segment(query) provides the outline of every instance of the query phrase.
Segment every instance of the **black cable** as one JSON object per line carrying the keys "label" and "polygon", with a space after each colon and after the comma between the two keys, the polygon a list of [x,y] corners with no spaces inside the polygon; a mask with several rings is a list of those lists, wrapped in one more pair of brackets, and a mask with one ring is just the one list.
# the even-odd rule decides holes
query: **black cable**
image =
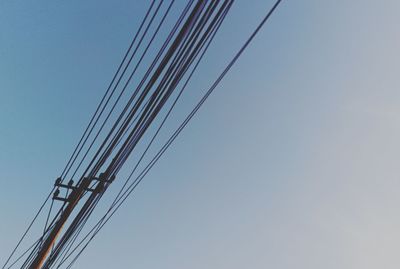
{"label": "black cable", "polygon": [[[123,65],[125,62],[133,46],[136,41],[138,36],[142,29],[144,24],[148,17],[155,3],[155,0],[153,0],[144,17],[131,43],[115,73],[109,85],[98,106],[83,134],[73,152],[62,173],[61,172],[61,177],[63,180],[64,173],[67,174],[82,149],[84,144],[89,137],[102,113],[100,113],[92,127],[87,137],[81,147],[79,151],[76,155],[73,161],[72,160],[81,143],[85,136],[98,112],[110,90]],[[70,166],[67,171],[67,167]],[[108,104],[106,103],[104,107]]]}
{"label": "black cable", "polygon": [[[195,6],[184,25],[175,38],[174,42],[173,42],[161,61],[159,65],[151,77],[147,85],[138,98],[127,118],[129,122],[133,116],[137,111],[138,108],[142,103],[145,97],[148,93],[150,89],[155,83],[157,79],[160,75],[164,69],[167,63],[172,56],[181,39],[186,35],[185,30],[188,29],[188,24],[195,17],[197,12],[202,9],[202,1],[199,1]],[[149,74],[149,72],[154,66],[154,65],[158,60],[158,58],[162,55],[158,54],[147,72],[137,88],[126,106],[118,119],[112,128],[109,134],[106,139],[107,140],[122,118],[123,116],[130,106],[139,90],[145,82],[146,78]],[[98,161],[93,169],[91,174],[97,173],[100,167],[104,164],[111,152],[116,142],[112,142],[110,149],[102,154],[103,158]],[[123,134],[123,130],[126,129],[128,122],[126,122],[120,128],[122,132],[118,132],[115,136],[114,140],[118,141],[119,137]],[[161,53],[165,48],[165,47],[169,42],[168,38],[172,38],[172,36],[169,36],[160,51]]]}
{"label": "black cable", "polygon": [[[204,56],[214,37],[222,23],[223,20],[226,14],[225,15],[220,19],[220,20],[213,31],[214,31],[211,36],[210,34],[207,38],[209,38],[208,43],[202,53],[187,79],[177,96],[170,109],[161,123],[155,134],[146,148],[138,162],[135,166],[130,175],[122,187],[120,192],[117,195],[117,196],[112,205],[116,202],[117,199],[120,195],[131,177],[136,170],[139,164],[155,139],[165,122],[169,116],[180,97],[197,68]],[[230,9],[229,8],[225,11],[225,14]],[[198,51],[197,55],[200,52]]]}
{"label": "black cable", "polygon": [[[157,33],[164,20],[170,9],[172,5],[172,3],[175,1],[172,1],[167,10],[157,29],[155,34]],[[74,232],[72,231],[76,228],[73,228],[71,232]],[[149,44],[151,44],[152,40],[151,40]],[[76,225],[80,225],[82,224],[78,224]]]}
{"label": "black cable", "polygon": [[[139,175],[140,179],[133,188],[128,194],[116,208],[116,209],[107,219],[103,224],[100,229],[104,226],[104,225],[122,204],[149,171],[181,132],[201,107],[217,86],[225,76],[245,50],[260,30],[265,24],[281,2],[281,0],[278,0],[273,6],[255,30],[247,40],[244,44],[220,75],[215,81],[206,93],[191,112],[184,121],[174,133],[149,165],[147,169],[143,170],[145,172]],[[68,268],[73,264],[82,252],[83,250],[94,237],[93,235],[87,244],[86,242],[85,246],[70,264]]]}
{"label": "black cable", "polygon": [[3,269],[6,267],[9,261],[12,257],[24,239],[34,223],[44,207],[47,202],[51,196],[51,195],[55,188],[53,187],[50,193],[46,198],[42,205],[41,205],[39,209],[25,231],[15,247],[7,259],[5,263],[2,268]]}
{"label": "black cable", "polygon": [[50,217],[54,202],[54,199],[52,199],[50,207],[46,220],[43,232],[43,236],[45,233],[47,228],[48,222]]}
{"label": "black cable", "polygon": [[[131,171],[133,172],[129,175],[132,176],[134,171]],[[190,81],[186,81],[186,85],[188,82]],[[192,74],[190,76],[194,74],[192,72]],[[126,193],[127,192],[123,193],[126,194]],[[184,86],[186,86],[185,84]],[[145,169],[147,169],[146,167]],[[189,76],[189,78],[190,78],[190,77]],[[164,146],[165,146],[165,145],[164,144]],[[161,150],[160,149],[160,151],[161,151]],[[155,158],[156,158],[156,157],[155,156]],[[154,159],[153,160],[154,162]],[[118,202],[118,201],[117,200],[117,202]]]}
{"label": "black cable", "polygon": [[[127,142],[118,152],[117,157],[120,156],[116,160],[111,162],[113,169],[119,168],[125,160],[129,153],[133,147],[136,142],[130,139],[138,139],[142,136],[137,136],[138,134],[142,134],[144,130],[146,130],[151,122],[160,110],[165,103],[172,91],[176,86],[180,79],[181,78],[176,78],[172,80],[169,88],[159,88],[156,97],[152,100],[151,104],[147,104],[148,111],[144,112],[140,125],[137,125],[138,128],[134,128],[138,131],[133,133],[132,132],[133,136],[128,137]],[[160,155],[156,155],[156,162],[171,144],[193,116],[226,74],[251,40],[255,34],[250,38],[250,40],[239,52],[217,80],[195,108],[193,113],[189,114],[189,115],[182,125],[181,124],[182,128],[178,128],[177,132],[172,136],[172,140],[167,141],[167,147],[163,147]],[[144,91],[136,103],[128,116],[128,126],[124,124],[122,131],[129,126],[130,121],[135,114],[137,109],[144,100],[145,94],[149,93],[149,85],[154,85],[154,83],[166,65],[165,60],[169,61],[172,57],[167,54],[166,58],[164,58],[160,65],[157,69],[150,82],[146,87]],[[74,232],[76,228],[85,218],[91,214],[91,209],[93,209],[96,201],[98,201],[98,196],[92,194],[85,206],[80,213],[80,217],[77,218],[76,226],[71,228],[71,232]],[[178,69],[168,74],[170,77],[177,76],[181,76],[177,74],[183,74],[183,69]],[[138,184],[149,171],[153,166],[155,162],[152,162],[147,170],[139,176],[142,176],[138,182]],[[116,209],[116,211],[119,207],[131,193],[133,189],[124,198],[121,202]],[[104,163],[105,159],[99,163],[97,163],[96,171]],[[119,133],[118,136],[115,136],[116,142],[121,137],[121,133]],[[109,157],[111,152],[107,152],[105,157]],[[171,48],[176,49],[179,47],[173,46],[168,50],[171,51]],[[259,29],[256,29],[256,33],[257,33]],[[134,187],[138,186],[136,184]]]}
{"label": "black cable", "polygon": [[[94,144],[105,124],[115,107],[116,103],[114,105],[96,135],[86,152],[76,168],[72,176],[72,178],[73,178],[82,164],[87,155]],[[134,52],[136,53],[139,47],[147,34],[149,29],[157,14],[164,0],[161,0],[149,22],[139,42],[136,47],[135,51]],[[118,81],[118,83],[114,88],[114,92],[119,83],[122,78],[122,75]],[[120,97],[123,94],[121,93]],[[123,70],[126,71],[126,70],[127,69]],[[131,58],[132,59],[133,55]]]}
{"label": "black cable", "polygon": [[49,225],[49,226],[46,230],[44,235],[43,235],[38,239],[25,251],[8,267],[8,269],[12,267],[14,265],[24,256],[33,248],[33,249],[28,257],[25,261],[21,268],[25,268],[26,264],[32,259],[35,252],[39,249],[40,249],[42,240],[45,235],[46,234],[52,229],[54,225]]}
{"label": "black cable", "polygon": [[[192,40],[189,37],[188,42],[192,42],[189,48],[186,44],[182,43],[183,50],[179,49],[180,53],[177,53],[175,57],[160,83],[157,87],[156,91],[151,96],[150,102],[135,127],[135,131],[131,132],[130,138],[128,137],[125,144],[125,148],[120,149],[121,154],[114,157],[115,162],[115,166],[110,165],[107,169],[111,174],[116,174],[118,171],[118,167],[121,167],[133,149],[157,115],[174,89],[176,84],[180,79],[178,75],[181,66],[187,59],[189,51],[186,50],[192,47],[196,39]],[[216,7],[215,3],[219,2],[216,1],[208,7],[202,19],[205,17],[205,21],[209,15],[211,10]],[[199,31],[199,29],[195,29],[195,31]],[[194,36],[198,36],[198,34]]]}
{"label": "black cable", "polygon": [[[159,127],[156,133],[153,137],[151,142],[150,143],[147,148],[148,149],[160,130],[170,114],[172,110],[189,81],[196,69],[201,60],[202,59],[216,32],[214,32],[210,41],[207,45],[205,49],[200,57],[184,85],[183,86],[178,96],[175,100],[173,104],[167,114],[162,123]],[[104,216],[96,225],[85,237],[74,250],[75,251],[84,241],[90,234],[104,219]],[[94,235],[90,238],[90,241],[85,244],[84,249],[88,245],[93,238],[98,232],[100,230],[97,230]],[[132,176],[134,171],[133,171],[130,176]],[[218,27],[218,29],[220,25],[219,23]],[[136,166],[135,169],[133,170],[136,170]],[[107,214],[110,210],[106,213]],[[83,250],[82,248],[81,253]]]}
{"label": "black cable", "polygon": [[[193,2],[193,0],[190,0],[178,20],[174,27],[168,36],[166,40],[153,61],[151,65],[142,79],[127,105],[126,108],[121,115],[123,115],[127,110],[131,102],[136,96],[139,91],[155,66],[156,62],[157,62],[164,51],[166,47],[166,46],[170,41],[172,37],[175,33],[183,18],[185,16]],[[139,117],[143,112],[145,108],[149,103],[150,100],[148,100],[145,105],[140,112],[130,124],[128,128],[127,129],[130,129]],[[111,143],[110,144],[112,145],[116,145],[114,147],[120,143],[122,139],[122,136],[117,139],[117,140],[115,144],[113,139]],[[126,123],[127,119],[124,120],[124,121],[117,132],[117,133],[120,132],[125,123]],[[127,130],[126,129],[123,133],[123,137],[127,132]],[[109,151],[110,149],[110,145],[106,150],[105,152]],[[119,118],[117,122],[119,122],[121,118]],[[101,158],[104,158],[104,153]]]}
{"label": "black cable", "polygon": [[76,228],[73,227],[71,231],[72,231]]}
{"label": "black cable", "polygon": [[[65,172],[73,157],[86,134],[97,113],[109,91],[109,90],[121,68],[134,43],[139,32],[141,28],[141,26],[140,25],[139,30],[136,34],[134,39],[131,44],[115,74],[107,90],[102,99],[90,121],[76,147],[67,164],[61,174],[63,175]],[[34,223],[38,216],[50,197],[55,188],[52,188],[52,189],[32,221],[12,252],[6,261],[2,269],[4,269],[7,264],[12,257],[15,252],[18,248]],[[143,24],[155,1],[156,0],[153,0],[153,1],[142,23]],[[46,227],[48,221],[49,215],[46,221]]]}
{"label": "black cable", "polygon": [[123,152],[120,163],[113,168],[110,172],[112,174],[116,174],[135,146],[146,130],[148,128],[172,93],[185,71],[184,65],[190,63],[189,57],[194,57],[190,55],[190,51],[193,47],[201,31],[212,12],[216,7],[219,1],[214,1],[206,10],[197,27],[194,31],[193,35],[188,38],[188,43],[183,45],[170,66],[166,72],[166,74],[157,89],[152,95],[153,102],[152,102],[146,107],[147,112],[143,113],[136,127],[138,131],[127,145],[127,147]]}

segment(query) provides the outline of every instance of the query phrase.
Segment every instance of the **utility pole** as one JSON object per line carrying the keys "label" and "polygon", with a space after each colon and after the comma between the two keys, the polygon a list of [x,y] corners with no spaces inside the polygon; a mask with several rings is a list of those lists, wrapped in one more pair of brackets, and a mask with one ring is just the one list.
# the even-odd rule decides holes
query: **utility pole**
{"label": "utility pole", "polygon": [[[92,191],[90,196],[80,211],[80,213],[88,207],[93,199],[103,191],[106,183],[106,179],[104,174],[101,174],[99,178],[84,178],[81,182],[77,187],[70,187],[72,191],[66,200],[67,206],[62,212],[58,220],[55,224],[48,236],[47,236],[35,258],[30,265],[28,269],[40,269],[48,256],[63,227],[76,206],[85,191]],[[94,189],[89,188],[93,181],[99,181]],[[57,187],[66,187],[66,185],[61,185],[58,178],[55,185]],[[57,192],[52,199],[59,200],[63,200],[65,199],[57,197]],[[113,181],[114,177],[112,177],[107,181],[110,183]],[[69,227],[73,227],[73,222]],[[68,233],[68,230],[65,232]]]}

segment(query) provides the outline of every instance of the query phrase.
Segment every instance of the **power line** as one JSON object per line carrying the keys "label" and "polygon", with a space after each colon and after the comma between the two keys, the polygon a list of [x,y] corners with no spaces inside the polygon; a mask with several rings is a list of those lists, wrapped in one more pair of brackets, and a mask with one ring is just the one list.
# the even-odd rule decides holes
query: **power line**
{"label": "power line", "polygon": [[[145,96],[149,94],[150,90],[155,84],[161,74],[166,70],[159,84],[154,92],[151,96],[151,102],[144,111],[135,129],[128,137],[116,154],[103,175],[100,175],[101,181],[105,182],[116,173],[115,169],[124,163],[138,140],[144,133],[160,110],[176,86],[176,84],[170,84],[169,88],[163,88],[169,80],[174,83],[177,83],[178,79],[172,79],[175,75],[177,71],[173,71],[177,63],[171,63],[170,67],[166,69],[173,56],[179,47],[186,46],[183,41],[193,27],[203,11],[205,6],[205,1],[199,1],[193,10],[190,15],[156,69],[145,87],[126,117],[125,122],[120,129],[115,135],[114,141],[118,141],[119,137],[123,134],[129,123],[145,99]],[[114,146],[111,146],[96,163],[91,169],[87,177],[81,179],[82,184],[78,184],[79,192],[77,188],[72,192],[69,204],[64,211],[54,230],[44,242],[44,248],[31,264],[30,268],[37,268],[36,265],[40,265],[43,256],[47,248],[52,242],[66,219],[71,213],[76,204],[77,199],[80,199],[80,194],[92,180],[92,176],[94,176],[110,155]],[[52,252],[51,257],[56,257],[59,252],[74,234],[75,232],[91,213],[93,208],[108,184],[104,185],[99,183],[84,204],[58,243],[56,248]],[[174,59],[182,59],[182,61],[189,61],[185,55],[183,59],[178,53]],[[126,107],[134,100],[131,99]],[[51,265],[46,263],[45,268]],[[103,141],[108,141],[109,136]],[[91,167],[94,158],[91,163],[88,167]],[[100,150],[105,144],[103,143]],[[126,109],[125,110],[121,113],[125,113]],[[217,5],[211,4],[215,7]],[[202,16],[208,16],[203,14]]]}
{"label": "power line", "polygon": [[[98,233],[102,226],[101,226],[107,215],[114,207],[117,200],[119,196],[137,168],[142,159],[153,142],[166,121],[175,106],[177,102],[197,68],[215,35],[221,24],[228,10],[226,10],[224,15],[218,23],[217,27],[214,28],[214,32],[208,36],[208,42],[206,46],[201,55],[197,61],[195,66],[186,80],[185,84],[182,87],[178,95],[174,101],[156,132],[153,136],[151,140],[135,166],[133,170],[121,189],[116,198],[107,212],[101,219],[91,230],[80,242],[68,256],[61,261],[61,263],[65,262],[67,258],[71,256],[73,252],[75,252],[80,245],[86,240],[93,231],[95,231],[90,240],[91,241],[96,234]],[[83,247],[85,248],[90,242],[89,242]]]}
{"label": "power line", "polygon": [[[189,114],[133,181],[132,177],[161,130],[196,70],[232,5],[235,0],[197,0],[195,6],[191,7],[194,0],[190,0],[145,73],[112,124],[89,161],[75,185],[72,180],[80,169],[117,105],[160,29],[174,2],[171,0],[148,42],[146,46],[142,44],[159,12],[163,2],[153,0],[135,36],[114,76],[60,177],[56,182],[52,192],[56,189],[46,220],[43,234],[21,267],[31,269],[60,267],[77,252],[66,268],[71,267],[93,239],[131,194],[186,126],[236,62],[281,2],[277,1],[264,18]],[[137,152],[139,143],[145,147],[131,172],[106,213],[76,246],[75,243],[103,195],[132,153]],[[125,76],[139,48],[144,50],[129,75],[110,108],[109,103]],[[6,266],[26,235],[50,197],[50,194],[6,262],[2,269]],[[79,162],[75,164],[107,107],[107,112]],[[49,224],[54,199],[64,202]],[[68,185],[62,183],[72,168],[73,174]],[[146,142],[145,134],[155,131],[150,140]],[[64,231],[60,231],[69,218],[73,218]],[[59,188],[64,188],[65,199],[60,194]],[[78,206],[78,201],[85,201]]]}
{"label": "power line", "polygon": [[12,257],[15,253],[18,248],[24,239],[35,222],[41,212],[49,199],[50,199],[51,195],[54,190],[54,187],[53,187],[51,192],[50,193],[46,198],[42,205],[41,205],[39,209],[32,220],[23,234],[15,247],[7,259],[5,263],[2,268],[3,269],[5,268]]}
{"label": "power line", "polygon": [[[156,1],[152,0],[152,1],[137,31],[132,40],[130,45],[127,50],[110,83],[99,104],[97,107],[95,112],[91,118],[83,134],[73,152],[64,169],[61,174],[61,178],[63,179],[71,168],[76,159],[93,130],[106,106],[108,105],[109,97],[101,111],[90,130],[86,138],[84,139],[88,131],[108,94],[128,56],[132,49],[132,48],[138,37]],[[121,76],[124,74],[129,63],[128,63],[122,72]],[[115,90],[115,86],[110,96],[110,98]],[[130,59],[131,60],[134,55],[134,53]],[[77,154],[78,147],[79,148],[80,148]],[[83,144],[80,146],[83,140]],[[76,156],[75,155],[76,152]]]}
{"label": "power line", "polygon": [[68,268],[70,268],[99,231],[100,231],[109,220],[125,201],[128,197],[138,185],[168,148],[174,141],[201,107],[236,62],[249,45],[260,30],[265,24],[274,12],[281,2],[281,0],[278,0],[272,7],[251,35],[222,72],[199,102],[174,133],[170,138],[164,145],[152,160],[146,167],[142,172],[130,186],[125,193],[126,194],[118,204],[107,219],[101,223],[89,240],[75,257],[69,265]]}
{"label": "power line", "polygon": [[[118,68],[104,95],[103,96],[83,134],[79,141],[66,165],[61,174],[61,179],[63,179],[63,176],[67,169],[70,164],[73,165],[73,161],[72,160],[75,154],[87,133],[102,104],[108,93],[113,83],[124,63],[135,42],[137,37],[143,26],[156,0],[153,0],[150,6],[135,35]],[[10,254],[2,268],[3,269],[5,268],[12,257],[26,236],[33,225],[46,204],[50,198],[55,188],[53,187],[50,192],[47,196],[42,204],[20,239],[15,247]],[[92,127],[85,141],[86,141],[97,122],[97,120]],[[49,216],[51,212],[51,208],[48,214]],[[84,142],[81,146],[81,150],[84,144]],[[78,156],[78,152],[75,158]]]}

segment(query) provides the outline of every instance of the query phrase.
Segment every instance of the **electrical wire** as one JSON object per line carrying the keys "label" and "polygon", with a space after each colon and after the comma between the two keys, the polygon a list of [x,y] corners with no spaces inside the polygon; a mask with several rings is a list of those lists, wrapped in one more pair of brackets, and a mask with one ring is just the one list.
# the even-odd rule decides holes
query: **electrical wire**
{"label": "electrical wire", "polygon": [[260,30],[265,24],[274,12],[281,2],[281,0],[278,0],[272,7],[257,27],[244,44],[229,63],[205,94],[171,137],[149,164],[142,172],[138,177],[138,179],[133,186],[129,191],[122,201],[118,205],[111,215],[107,219],[97,231],[90,239],[85,245],[85,246],[78,254],[70,264],[67,268],[70,268],[79,256],[94,237],[101,229],[105,224],[119,208],[140,182],[164,153],[172,143],[178,136],[201,107],[215,89],[246,49]]}

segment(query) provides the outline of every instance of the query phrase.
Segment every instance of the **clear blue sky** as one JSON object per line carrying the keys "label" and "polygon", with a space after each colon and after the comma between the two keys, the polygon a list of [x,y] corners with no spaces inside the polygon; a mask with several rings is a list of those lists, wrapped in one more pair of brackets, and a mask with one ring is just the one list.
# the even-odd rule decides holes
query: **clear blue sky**
{"label": "clear blue sky", "polygon": [[[400,240],[399,194],[400,110],[399,71],[400,55],[399,2],[394,0],[285,1],[184,133],[79,261],[75,268],[203,268],[346,269],[399,268],[398,247]],[[0,1],[0,213],[0,262],[6,258],[63,167],[103,93],[149,1]],[[269,0],[237,0],[207,60],[207,66],[197,76],[193,89],[207,87],[274,2]]]}

